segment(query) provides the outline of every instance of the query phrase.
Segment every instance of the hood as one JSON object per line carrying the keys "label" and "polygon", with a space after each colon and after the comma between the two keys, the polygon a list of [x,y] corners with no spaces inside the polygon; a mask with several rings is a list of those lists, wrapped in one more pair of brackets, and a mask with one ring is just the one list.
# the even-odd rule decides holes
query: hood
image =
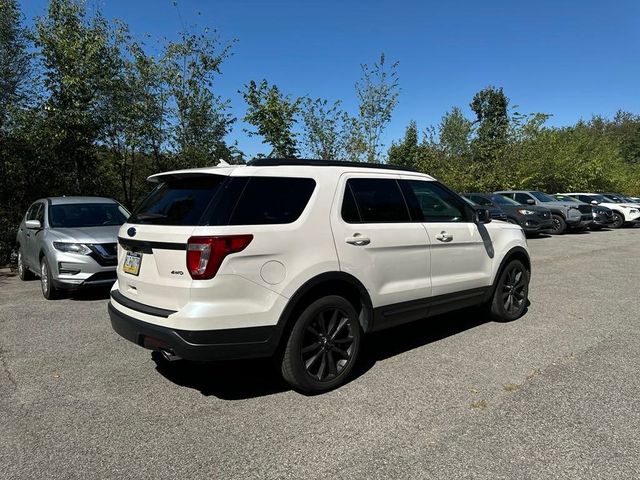
{"label": "hood", "polygon": [[77,228],[57,228],[49,230],[49,235],[55,236],[57,240],[69,242],[90,244],[107,243],[117,243],[117,238],[120,225],[110,225],[106,226],[89,227]]}

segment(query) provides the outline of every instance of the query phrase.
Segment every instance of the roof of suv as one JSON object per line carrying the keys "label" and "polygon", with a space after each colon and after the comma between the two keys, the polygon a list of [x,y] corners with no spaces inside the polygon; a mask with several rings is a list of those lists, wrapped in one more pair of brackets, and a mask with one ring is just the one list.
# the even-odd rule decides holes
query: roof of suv
{"label": "roof of suv", "polygon": [[210,167],[177,170],[155,174],[148,177],[149,181],[159,181],[161,177],[165,177],[190,173],[196,173],[226,175],[233,175],[235,171],[240,171],[248,173],[252,171],[258,172],[264,169],[273,169],[276,171],[290,167],[296,171],[301,169],[316,168],[324,168],[342,171],[352,171],[356,168],[368,173],[380,173],[380,169],[390,172],[415,174],[433,180],[433,177],[420,172],[412,168],[385,164],[377,164],[361,162],[333,161],[325,160],[291,159],[264,158],[251,160],[245,165],[229,165],[225,163]]}
{"label": "roof of suv", "polygon": [[66,204],[75,204],[98,203],[118,203],[112,198],[105,197],[83,196],[64,196],[62,197],[49,197],[45,199],[53,205]]}

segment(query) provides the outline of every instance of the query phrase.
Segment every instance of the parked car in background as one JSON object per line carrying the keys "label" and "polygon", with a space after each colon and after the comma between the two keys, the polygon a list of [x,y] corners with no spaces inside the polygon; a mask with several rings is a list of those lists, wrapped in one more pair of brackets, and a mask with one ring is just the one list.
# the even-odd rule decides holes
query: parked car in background
{"label": "parked car in background", "polygon": [[29,208],[19,227],[16,240],[18,251],[18,271],[20,279],[25,280],[39,275],[43,294],[48,299],[54,299],[63,292],[84,287],[108,285],[112,284],[116,278],[115,270],[117,262],[117,234],[120,227],[127,219],[129,212],[114,199],[100,197],[54,197],[37,200]]}
{"label": "parked car in background", "polygon": [[631,225],[640,222],[640,206],[632,203],[625,203],[621,201],[616,201],[608,197],[597,193],[577,192],[565,193],[561,195],[567,195],[575,198],[583,202],[589,202],[593,205],[603,206],[609,208],[613,211],[614,222],[611,224],[611,228],[619,228],[626,224]]}
{"label": "parked car in background", "polygon": [[546,207],[551,211],[553,223],[550,233],[557,234],[562,234],[568,229],[586,229],[592,224],[593,220],[591,205],[585,204],[577,204],[574,202],[563,202],[545,193],[538,191],[514,190],[493,192],[510,198],[523,205],[538,205]]}
{"label": "parked car in background", "polygon": [[473,210],[460,196],[428,175],[397,167],[345,162],[261,159],[244,166],[225,166],[163,173],[149,177],[157,186],[119,231],[118,279],[112,290],[108,309],[114,331],[137,345],[161,352],[165,359],[203,360],[274,357],[285,380],[303,392],[322,392],[345,383],[358,358],[365,334],[447,311],[482,304],[496,320],[513,320],[524,314],[527,304],[530,264],[526,241],[520,227],[503,222],[492,222],[486,209]]}
{"label": "parked car in background", "polygon": [[468,193],[463,196],[486,208],[492,207],[501,209],[507,217],[507,222],[520,225],[527,234],[537,234],[553,228],[553,222],[551,212],[548,208],[536,205],[529,205],[525,206],[505,196],[491,193]]}
{"label": "parked car in background", "polygon": [[466,195],[462,195],[462,199],[467,202],[475,209],[479,209],[481,208],[485,209],[489,212],[490,216],[493,220],[508,221],[507,216],[503,210],[498,207],[493,205],[483,206],[476,202],[470,199]]}
{"label": "parked car in background", "polygon": [[[614,219],[613,211],[607,207],[600,205],[592,205],[593,222],[589,228],[593,230],[598,230],[605,228],[612,227],[615,220]],[[554,197],[560,201],[564,201],[586,203],[568,195],[559,194],[555,194]]]}

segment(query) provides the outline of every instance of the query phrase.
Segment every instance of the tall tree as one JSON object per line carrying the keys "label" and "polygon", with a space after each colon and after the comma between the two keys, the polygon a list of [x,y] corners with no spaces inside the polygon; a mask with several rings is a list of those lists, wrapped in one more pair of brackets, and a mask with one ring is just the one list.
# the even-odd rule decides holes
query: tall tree
{"label": "tall tree", "polygon": [[420,147],[418,137],[418,131],[416,121],[411,121],[405,131],[403,139],[397,143],[393,141],[388,152],[388,162],[391,164],[406,167],[417,168],[420,160]]}
{"label": "tall tree", "polygon": [[29,56],[27,52],[27,33],[21,24],[21,14],[17,0],[0,0],[0,132],[2,131],[8,118],[9,110],[17,105],[24,92],[24,82],[28,74],[29,62]]}
{"label": "tall tree", "polygon": [[177,152],[181,167],[205,166],[215,164],[220,157],[228,156],[228,149],[224,139],[236,119],[229,113],[230,101],[215,94],[213,89],[222,63],[230,54],[231,43],[223,44],[218,37],[206,32],[200,35],[183,33],[179,42],[170,42],[167,46],[164,60],[165,74],[175,105],[173,115],[176,120],[172,137],[174,146]]}
{"label": "tall tree", "polygon": [[382,135],[392,116],[392,112],[398,103],[399,91],[397,67],[399,63],[395,62],[388,66],[385,62],[385,55],[381,54],[379,60],[370,66],[366,64],[361,65],[362,74],[361,78],[356,84],[356,94],[359,101],[359,122],[363,133],[366,147],[365,154],[367,161],[376,163],[381,161]]}
{"label": "tall tree", "polygon": [[109,106],[106,93],[111,87],[118,73],[119,63],[118,52],[114,45],[113,32],[105,18],[99,12],[91,16],[87,15],[84,4],[73,0],[50,0],[47,16],[36,21],[35,44],[38,48],[43,68],[44,85],[49,95],[44,105],[45,115],[45,130],[50,148],[50,165],[54,167],[54,171],[64,171],[67,175],[55,177],[61,182],[60,188],[67,193],[78,193],[95,190],[98,185],[96,176],[97,162],[95,144],[102,135]]}
{"label": "tall tree", "polygon": [[478,160],[485,161],[494,161],[498,156],[500,150],[506,146],[508,138],[509,119],[508,112],[508,107],[509,101],[502,89],[489,86],[478,92],[469,105],[476,115],[476,137],[473,142],[474,155]]}
{"label": "tall tree", "polygon": [[269,85],[267,81],[263,80],[258,84],[252,80],[245,88],[242,94],[247,104],[247,112],[243,120],[254,126],[258,132],[246,130],[250,136],[260,135],[264,138],[263,142],[268,144],[273,148],[268,156],[272,157],[293,158],[298,154],[297,137],[293,129],[296,123],[302,99],[282,94],[276,85]]}
{"label": "tall tree", "polygon": [[442,118],[439,127],[439,133],[440,143],[446,155],[459,161],[468,159],[470,147],[470,137],[472,130],[472,122],[465,117],[460,108],[454,106],[451,111],[446,113]]}
{"label": "tall tree", "polygon": [[301,104],[301,114],[304,129],[302,139],[303,151],[307,153],[313,158],[328,160],[340,159],[344,154],[344,148],[342,136],[344,113],[340,108],[341,103],[337,101],[330,105],[327,100],[305,98]]}

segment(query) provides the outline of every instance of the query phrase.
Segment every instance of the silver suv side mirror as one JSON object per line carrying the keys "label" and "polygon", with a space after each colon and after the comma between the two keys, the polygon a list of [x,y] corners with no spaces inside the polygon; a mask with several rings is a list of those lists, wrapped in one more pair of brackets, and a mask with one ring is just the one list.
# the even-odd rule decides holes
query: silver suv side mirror
{"label": "silver suv side mirror", "polygon": [[528,199],[527,199],[526,203],[529,205],[535,205],[535,200],[534,200],[530,198]]}
{"label": "silver suv side mirror", "polygon": [[598,202],[596,200],[592,200],[590,203],[593,205],[598,205]]}
{"label": "silver suv side mirror", "polygon": [[38,220],[27,220],[25,223],[26,228],[30,229],[34,229],[37,230],[42,228],[41,222]]}

